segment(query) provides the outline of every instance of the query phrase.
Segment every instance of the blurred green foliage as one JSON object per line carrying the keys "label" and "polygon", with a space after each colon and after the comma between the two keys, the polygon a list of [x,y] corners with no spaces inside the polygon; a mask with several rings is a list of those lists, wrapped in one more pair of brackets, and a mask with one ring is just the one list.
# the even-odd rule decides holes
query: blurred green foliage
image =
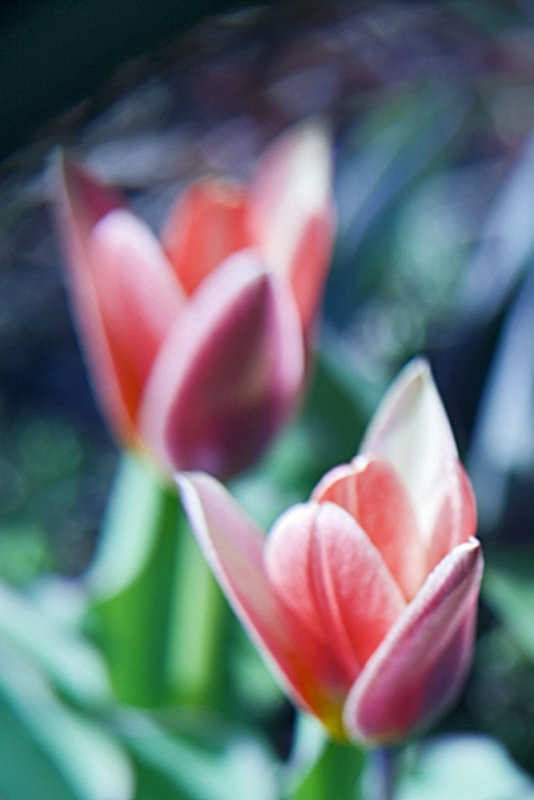
{"label": "blurred green foliage", "polygon": [[[206,169],[245,172],[262,144],[289,122],[311,112],[326,115],[334,130],[339,228],[312,379],[301,413],[260,465],[231,483],[236,497],[266,528],[286,506],[305,498],[324,471],[355,454],[366,424],[389,380],[409,357],[422,351],[428,356],[476,489],[487,567],[473,672],[463,697],[440,728],[442,735],[409,750],[400,762],[399,798],[531,799],[534,770],[534,539],[534,226],[534,9],[530,2],[302,3],[274,4],[206,22],[176,40],[172,35],[225,4],[146,3],[54,2],[9,4],[2,13],[0,84],[6,110],[1,147],[13,151],[0,172],[0,727],[0,796],[9,800],[111,800],[185,798],[192,800],[312,800],[326,797],[335,779],[336,800],[364,798],[370,772],[364,752],[327,741],[311,720],[296,718],[255,651],[227,610],[189,534],[175,494],[141,462],[123,459],[107,502],[118,455],[99,422],[69,324],[53,233],[44,207],[48,196],[47,160],[57,143],[73,146],[109,179],[122,184],[141,213],[156,226],[181,185]],[[53,115],[76,101],[76,108],[59,119]]]}

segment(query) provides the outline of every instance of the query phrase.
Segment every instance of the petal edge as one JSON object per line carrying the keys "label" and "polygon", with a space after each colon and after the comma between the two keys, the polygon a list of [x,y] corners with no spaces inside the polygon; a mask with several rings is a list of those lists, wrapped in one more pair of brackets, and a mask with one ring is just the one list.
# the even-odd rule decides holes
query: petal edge
{"label": "petal edge", "polygon": [[465,677],[472,650],[478,595],[483,565],[480,543],[475,538],[455,548],[433,571],[416,597],[373,655],[348,695],[344,710],[345,727],[355,740],[371,742],[392,742],[404,737],[425,726],[453,700]]}

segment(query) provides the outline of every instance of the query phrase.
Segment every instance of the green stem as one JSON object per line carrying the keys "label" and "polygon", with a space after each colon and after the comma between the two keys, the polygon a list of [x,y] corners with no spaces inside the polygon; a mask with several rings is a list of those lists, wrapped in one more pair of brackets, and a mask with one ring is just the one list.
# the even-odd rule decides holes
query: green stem
{"label": "green stem", "polygon": [[184,519],[181,534],[171,615],[168,670],[171,683],[175,688],[175,699],[186,704],[212,705],[216,699],[219,686],[223,660],[225,602],[218,587],[191,531]]}
{"label": "green stem", "polygon": [[170,702],[209,706],[216,699],[223,667],[225,604],[200,551],[183,513],[175,485],[164,479],[148,460],[127,452],[123,457],[112,492],[97,554],[86,578],[86,584],[92,599],[91,618],[95,634],[102,643],[116,695],[124,703],[152,708]]}

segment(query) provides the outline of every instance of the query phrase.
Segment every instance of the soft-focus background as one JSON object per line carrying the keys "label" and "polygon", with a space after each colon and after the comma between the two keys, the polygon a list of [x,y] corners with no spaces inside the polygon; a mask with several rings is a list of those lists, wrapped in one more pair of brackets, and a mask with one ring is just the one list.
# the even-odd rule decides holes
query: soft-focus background
{"label": "soft-focus background", "polygon": [[[136,798],[274,798],[268,782],[285,763],[294,729],[294,715],[235,626],[231,671],[193,748],[189,734],[200,718],[171,713],[161,702],[156,717],[87,701],[88,684],[76,684],[77,669],[90,671],[89,684],[105,667],[93,642],[80,577],[91,561],[119,456],[94,405],[68,313],[60,257],[48,207],[57,145],[70,149],[104,178],[120,186],[156,231],[181,186],[206,171],[245,176],[262,148],[290,123],[311,115],[325,116],[333,130],[339,231],[325,298],[314,379],[302,413],[258,470],[237,480],[233,489],[263,523],[291,502],[305,498],[322,472],[355,453],[364,427],[392,375],[415,353],[427,354],[476,491],[487,564],[475,661],[466,691],[439,730],[455,737],[440,739],[405,786],[403,798],[475,797],[486,800],[534,796],[527,774],[534,780],[534,4],[528,0],[484,0],[469,2],[292,2],[273,4],[72,2],[6,4],[0,29],[0,91],[3,95],[0,181],[0,796],[7,798],[128,798],[128,781],[137,781]],[[157,752],[143,746],[156,723],[171,731]],[[118,783],[90,783],[91,764],[104,768]],[[234,788],[248,772],[257,795]],[[353,754],[346,784],[353,783],[361,763]],[[449,794],[427,788],[441,776]],[[304,782],[294,798],[316,797]],[[207,771],[212,776],[199,787],[191,777]],[[451,770],[460,773],[462,790],[451,785]],[[28,764],[38,777],[28,788]],[[227,794],[217,770],[224,763]],[[52,726],[60,744],[48,741]]]}

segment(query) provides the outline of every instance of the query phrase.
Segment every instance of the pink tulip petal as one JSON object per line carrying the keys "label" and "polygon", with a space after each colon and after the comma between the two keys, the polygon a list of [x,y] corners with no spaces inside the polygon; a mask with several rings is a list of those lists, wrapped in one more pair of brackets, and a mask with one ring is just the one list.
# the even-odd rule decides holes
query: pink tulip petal
{"label": "pink tulip petal", "polygon": [[182,284],[188,294],[192,294],[208,274],[232,253],[250,246],[253,242],[247,226],[247,213],[244,189],[237,184],[222,180],[202,179],[188,187],[172,209],[162,233],[162,244],[177,273]]}
{"label": "pink tulip petal", "polygon": [[416,513],[421,533],[429,543],[442,500],[441,488],[444,475],[448,474],[458,458],[456,447],[447,417],[427,364],[423,359],[417,359],[408,364],[390,388],[373,419],[364,440],[361,450],[363,454],[376,456],[390,462],[402,478]]}
{"label": "pink tulip petal", "polygon": [[439,509],[431,536],[428,569],[432,569],[457,545],[468,540],[475,535],[477,518],[476,509],[476,503],[470,482],[462,465],[458,462],[450,467],[448,474],[443,474],[442,483],[438,490],[442,500],[436,500],[436,505]]}
{"label": "pink tulip petal", "polygon": [[434,570],[419,593],[370,659],[349,693],[343,715],[346,728],[350,736],[370,742],[388,742],[402,737],[425,725],[448,705],[461,687],[471,655],[478,592],[482,571],[482,559],[479,541],[472,539],[456,547]]}
{"label": "pink tulip petal", "polygon": [[148,384],[143,404],[142,425],[146,441],[170,467],[201,469],[220,476],[235,474],[255,459],[293,409],[303,382],[303,348],[298,316],[289,292],[277,279],[266,272],[253,250],[233,255],[206,279],[187,305],[183,316],[163,346]]}
{"label": "pink tulip petal", "polygon": [[177,478],[186,512],[207,560],[239,618],[283,685],[301,706],[312,711],[331,726],[339,716],[340,698],[330,698],[324,687],[339,682],[335,664],[330,664],[330,650],[321,646],[322,640],[318,641],[279,601],[269,582],[265,571],[263,553],[265,538],[262,532],[251,519],[246,516],[223,486],[210,476],[200,473],[181,473]]}
{"label": "pink tulip petal", "polygon": [[294,128],[279,138],[261,160],[251,185],[249,198],[251,226],[255,241],[268,265],[290,283],[297,302],[303,328],[307,331],[315,316],[328,267],[334,229],[334,215],[331,194],[331,157],[328,138],[323,128],[316,123],[308,122]]}
{"label": "pink tulip petal", "polygon": [[267,572],[281,599],[316,636],[323,639],[325,648],[331,650],[340,663],[340,671],[345,673],[348,688],[391,627],[404,610],[406,604],[398,587],[392,578],[379,553],[353,518],[343,509],[331,503],[312,503],[293,507],[281,517],[275,525],[267,542],[265,554]]}
{"label": "pink tulip petal", "polygon": [[74,237],[83,245],[97,221],[114,209],[123,207],[124,203],[119,193],[99,180],[70,158],[63,156],[60,163],[60,181],[58,202],[60,215],[60,223],[64,224],[66,229],[64,232],[69,238]]}
{"label": "pink tulip petal", "polygon": [[89,243],[89,263],[106,338],[123,401],[131,418],[135,421],[142,391],[162,342],[177,317],[184,302],[183,294],[157,240],[146,226],[127,210],[113,210],[94,226]]}
{"label": "pink tulip petal", "polygon": [[409,498],[400,479],[392,466],[380,459],[358,456],[352,463],[335,468],[325,475],[314,491],[312,497],[318,502],[330,501],[345,509],[359,524],[382,555],[385,563],[407,599],[411,600],[424,581],[428,572],[427,561],[427,550],[419,532],[416,518]]}
{"label": "pink tulip petal", "polygon": [[106,332],[100,304],[101,298],[94,284],[90,247],[91,236],[94,226],[110,212],[123,206],[118,194],[105,186],[74,162],[64,158],[57,188],[55,208],[59,230],[66,258],[68,280],[75,318],[86,353],[95,393],[116,434],[126,442],[135,438],[135,424],[131,403],[125,398],[116,374],[115,365]]}
{"label": "pink tulip petal", "polygon": [[303,329],[308,336],[312,332],[313,324],[317,316],[327,274],[331,259],[335,227],[333,212],[311,215],[308,221],[303,225],[302,234],[289,268],[289,273],[291,277],[291,286],[298,305]]}

